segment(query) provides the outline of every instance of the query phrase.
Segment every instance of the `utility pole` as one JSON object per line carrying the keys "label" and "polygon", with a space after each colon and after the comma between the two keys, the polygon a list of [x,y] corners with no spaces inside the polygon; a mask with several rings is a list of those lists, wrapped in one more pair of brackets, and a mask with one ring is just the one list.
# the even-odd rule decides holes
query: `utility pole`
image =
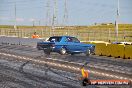
{"label": "utility pole", "polygon": [[120,15],[119,12],[119,0],[118,0],[118,4],[117,11],[117,16],[115,24],[116,28],[115,26],[116,39],[116,42],[118,42],[118,28],[119,16]]}
{"label": "utility pole", "polygon": [[15,3],[14,8],[15,14],[14,12],[15,18],[14,29],[16,30],[17,29],[16,20],[16,1]]}
{"label": "utility pole", "polygon": [[50,33],[49,31],[51,37],[51,28],[48,27],[52,26],[51,25],[51,21],[50,8],[50,0],[47,0],[47,4],[46,7],[47,11],[46,16],[46,30],[45,28],[47,34],[48,28],[49,28],[49,29]]}
{"label": "utility pole", "polygon": [[[66,27],[68,23],[68,11],[67,4],[67,0],[65,0],[64,5],[64,14],[63,21],[63,25]],[[69,36],[69,29],[67,29],[67,33]]]}
{"label": "utility pole", "polygon": [[46,6],[47,10],[46,17],[46,26],[50,25],[50,0],[47,0],[47,5]]}
{"label": "utility pole", "polygon": [[54,6],[53,11],[54,9],[53,13],[52,24],[52,35],[56,35],[54,33],[55,27],[57,24],[57,0],[54,0]]}
{"label": "utility pole", "polygon": [[64,7],[64,15],[63,19],[63,23],[66,27],[68,20],[68,13],[67,4],[67,0],[65,0]]}
{"label": "utility pole", "polygon": [[35,20],[32,20],[33,28],[35,25]]}
{"label": "utility pole", "polygon": [[38,20],[39,25],[40,27],[41,22],[42,21]]}

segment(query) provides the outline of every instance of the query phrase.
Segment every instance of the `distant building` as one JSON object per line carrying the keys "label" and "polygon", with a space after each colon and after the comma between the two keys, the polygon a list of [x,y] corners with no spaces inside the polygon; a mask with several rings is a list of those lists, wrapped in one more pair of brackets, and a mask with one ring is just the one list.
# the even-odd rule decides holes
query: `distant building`
{"label": "distant building", "polygon": [[95,25],[110,25],[114,23],[112,23],[95,23]]}

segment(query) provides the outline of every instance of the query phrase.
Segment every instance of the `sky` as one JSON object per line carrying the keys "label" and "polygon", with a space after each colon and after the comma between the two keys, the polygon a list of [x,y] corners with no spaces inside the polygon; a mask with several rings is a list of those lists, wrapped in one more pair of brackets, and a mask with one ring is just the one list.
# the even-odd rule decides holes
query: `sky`
{"label": "sky", "polygon": [[[65,8],[64,4],[65,0],[57,0],[56,10],[55,19],[56,21],[54,22],[58,25],[92,25],[96,23],[115,23],[117,11],[118,3],[117,5],[118,0],[67,0],[67,16],[66,20],[68,21],[63,21],[64,19],[64,12],[65,14],[64,6]],[[0,25],[14,25],[15,23],[15,2],[16,4],[16,24],[19,25],[47,25],[47,24],[49,25],[53,19],[54,5],[54,0],[0,0]],[[119,16],[119,23],[121,23],[132,24],[132,0],[119,0],[120,3],[119,8],[120,15]],[[47,6],[47,2],[49,2],[50,3],[48,7]],[[49,14],[47,17],[47,13]],[[49,21],[50,19],[50,23]]]}

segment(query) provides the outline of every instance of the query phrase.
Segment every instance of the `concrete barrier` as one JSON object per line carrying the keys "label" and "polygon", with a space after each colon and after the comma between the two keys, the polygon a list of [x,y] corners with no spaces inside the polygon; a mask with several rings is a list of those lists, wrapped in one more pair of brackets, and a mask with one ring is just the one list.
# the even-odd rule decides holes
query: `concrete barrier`
{"label": "concrete barrier", "polygon": [[8,37],[2,36],[0,38],[0,44],[4,44],[17,45],[24,45],[31,46],[35,47],[37,43],[37,42],[42,41],[44,41],[44,39],[39,39],[25,38],[12,37]]}
{"label": "concrete barrier", "polygon": [[107,52],[106,50],[105,55],[109,57],[110,55],[111,57],[111,52],[112,48],[111,50],[111,44],[107,44]]}
{"label": "concrete barrier", "polygon": [[96,44],[95,49],[95,54],[98,55],[102,55],[103,51],[104,51],[104,47],[106,47],[106,44],[102,43],[96,43],[95,46]]}
{"label": "concrete barrier", "polygon": [[107,54],[113,57],[115,57],[126,58],[124,57],[125,55],[124,53],[125,49],[125,45],[123,44],[110,44],[108,45],[109,51],[108,53],[110,54]]}
{"label": "concrete barrier", "polygon": [[109,54],[110,48],[108,48],[108,45],[111,43],[103,43],[106,44],[102,47],[103,49],[102,50],[102,54],[103,56],[107,56],[108,52]]}
{"label": "concrete barrier", "polygon": [[91,44],[95,44],[95,54],[98,55],[109,56],[116,57],[117,59],[117,57],[129,59],[129,58],[132,59],[132,45],[118,44],[111,44],[107,42],[101,41],[89,41],[87,42],[82,42],[84,43]]}
{"label": "concrete barrier", "polygon": [[125,58],[128,59],[132,59],[132,45],[125,45]]}
{"label": "concrete barrier", "polygon": [[95,44],[95,54],[97,55],[101,55],[105,56],[107,53],[107,44],[110,44],[108,42],[100,41],[91,41],[92,44]]}

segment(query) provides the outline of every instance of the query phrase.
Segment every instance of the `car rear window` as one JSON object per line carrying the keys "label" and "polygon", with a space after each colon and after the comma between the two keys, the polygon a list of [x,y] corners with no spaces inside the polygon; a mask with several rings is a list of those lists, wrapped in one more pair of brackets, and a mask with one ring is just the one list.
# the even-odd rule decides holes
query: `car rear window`
{"label": "car rear window", "polygon": [[53,42],[60,42],[62,37],[50,37],[48,41]]}

